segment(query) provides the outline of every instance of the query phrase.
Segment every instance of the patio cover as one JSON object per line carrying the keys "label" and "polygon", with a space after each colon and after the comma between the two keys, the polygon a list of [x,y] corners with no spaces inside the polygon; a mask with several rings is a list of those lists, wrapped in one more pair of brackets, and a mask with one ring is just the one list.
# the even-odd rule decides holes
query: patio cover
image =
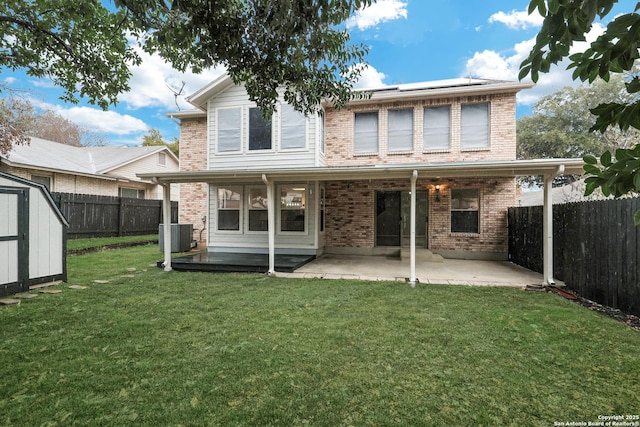
{"label": "patio cover", "polygon": [[[293,180],[317,180],[322,181],[376,179],[400,179],[405,178],[411,182],[411,209],[410,266],[409,283],[414,286],[416,280],[415,265],[415,207],[416,181],[420,178],[524,176],[532,175],[544,177],[543,236],[543,275],[545,284],[553,286],[553,242],[551,185],[554,178],[559,175],[566,174],[582,175],[583,171],[583,159],[535,159],[533,160],[513,160],[457,162],[387,164],[370,166],[317,167],[282,169],[278,168],[248,169],[238,169],[231,171],[219,171],[211,170],[137,174],[142,179],[152,181],[163,186],[163,211],[166,218],[170,217],[170,184],[201,182],[220,184],[228,184],[252,181],[262,181],[267,185],[268,197],[269,269],[269,274],[274,273],[275,240],[275,215],[274,182]],[[169,221],[164,221],[164,271],[171,271],[171,237]]]}

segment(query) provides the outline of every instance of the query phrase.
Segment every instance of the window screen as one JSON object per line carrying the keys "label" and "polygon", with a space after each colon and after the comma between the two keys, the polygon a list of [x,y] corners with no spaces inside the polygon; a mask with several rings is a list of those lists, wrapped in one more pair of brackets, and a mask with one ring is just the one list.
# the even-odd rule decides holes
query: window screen
{"label": "window screen", "polygon": [[388,147],[389,151],[409,151],[413,149],[413,109],[403,109],[399,110],[388,110]]}
{"label": "window screen", "polygon": [[306,188],[302,187],[283,187],[281,190],[281,212],[280,231],[301,232],[305,231],[305,217],[306,195]]}
{"label": "window screen", "polygon": [[306,119],[304,115],[294,109],[291,105],[286,104],[282,106],[281,121],[281,149],[305,148],[306,144]]}
{"label": "window screen", "polygon": [[248,201],[248,227],[249,231],[268,231],[268,215],[267,192],[266,187],[256,187],[254,188],[249,188]]}
{"label": "window screen", "polygon": [[249,150],[267,150],[272,148],[271,141],[271,121],[263,118],[261,110],[258,108],[249,108]]}
{"label": "window screen", "polygon": [[240,108],[234,108],[232,109],[219,109],[217,113],[218,117],[217,121],[218,125],[218,152],[240,151],[241,147],[241,112]]}
{"label": "window screen", "polygon": [[484,148],[489,147],[489,103],[483,103],[481,104],[467,104],[461,106],[461,148]]}
{"label": "window screen", "polygon": [[423,146],[425,150],[446,150],[450,148],[450,105],[445,105],[447,106],[428,107],[424,109],[423,136]]}
{"label": "window screen", "polygon": [[378,153],[378,112],[367,112],[365,113],[355,113],[354,140],[354,153]]}

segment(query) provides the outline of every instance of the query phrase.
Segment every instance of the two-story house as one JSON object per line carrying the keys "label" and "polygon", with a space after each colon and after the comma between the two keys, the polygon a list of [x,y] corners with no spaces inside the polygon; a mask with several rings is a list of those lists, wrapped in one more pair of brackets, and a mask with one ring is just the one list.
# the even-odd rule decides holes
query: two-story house
{"label": "two-story house", "polygon": [[479,79],[457,79],[391,86],[370,90],[370,97],[353,101],[344,108],[335,110],[329,100],[322,105],[323,114],[305,117],[283,102],[268,121],[249,99],[242,85],[235,85],[225,74],[188,98],[197,110],[169,114],[181,122],[181,173],[150,176],[160,183],[181,182],[180,222],[198,223],[203,214],[209,216],[207,242],[209,252],[228,252],[317,255],[325,253],[372,255],[397,253],[404,245],[410,248],[413,263],[416,248],[426,248],[445,257],[491,259],[507,259],[507,208],[515,203],[517,175],[560,173],[558,161],[520,161],[516,160],[516,93],[533,85],[526,83]]}

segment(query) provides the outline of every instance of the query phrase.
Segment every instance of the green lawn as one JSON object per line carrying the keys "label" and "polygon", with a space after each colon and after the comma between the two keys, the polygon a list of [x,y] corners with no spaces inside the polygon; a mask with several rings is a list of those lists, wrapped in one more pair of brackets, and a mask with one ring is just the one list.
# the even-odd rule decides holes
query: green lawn
{"label": "green lawn", "polygon": [[[557,422],[597,421],[599,415],[640,414],[640,333],[552,294],[509,289],[419,285],[414,289],[400,283],[272,278],[262,275],[163,272],[148,265],[161,257],[157,244],[69,257],[69,283],[54,287],[64,292],[23,301],[19,306],[0,307],[2,374],[0,378],[0,426],[72,425],[135,426],[289,426],[552,425]],[[83,290],[68,289],[69,284],[89,286]],[[107,284],[92,283],[95,279],[110,280]]]}
{"label": "green lawn", "polygon": [[134,236],[112,237],[85,238],[83,239],[71,239],[67,240],[67,249],[71,251],[102,247],[115,244],[123,244],[141,242],[145,242],[153,240],[158,240],[158,236],[156,233],[151,235],[138,235]]}

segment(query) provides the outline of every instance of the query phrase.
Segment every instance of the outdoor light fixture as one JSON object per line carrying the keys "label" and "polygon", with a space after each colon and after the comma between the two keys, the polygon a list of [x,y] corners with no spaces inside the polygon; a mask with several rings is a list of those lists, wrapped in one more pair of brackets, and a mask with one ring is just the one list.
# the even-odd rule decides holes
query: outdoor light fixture
{"label": "outdoor light fixture", "polygon": [[438,203],[440,200],[440,186],[439,184],[435,186],[436,200]]}

